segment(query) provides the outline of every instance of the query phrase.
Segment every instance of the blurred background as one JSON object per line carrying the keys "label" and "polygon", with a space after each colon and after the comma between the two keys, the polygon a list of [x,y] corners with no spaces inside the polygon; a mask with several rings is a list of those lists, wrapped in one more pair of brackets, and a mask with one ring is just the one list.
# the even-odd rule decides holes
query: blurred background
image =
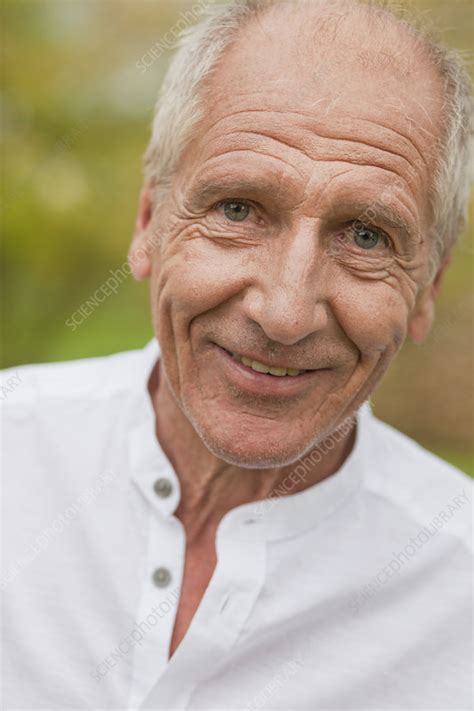
{"label": "blurred background", "polygon": [[[200,0],[188,2],[157,0],[2,0],[3,84],[1,99],[4,139],[1,201],[3,232],[2,296],[3,303],[1,367],[102,355],[143,346],[151,337],[147,284],[138,284],[125,273],[117,292],[92,306],[94,292],[111,277],[110,272],[124,269],[142,177],[141,159],[148,139],[154,102],[179,28],[199,15]],[[473,369],[473,209],[470,223],[457,248],[439,302],[437,322],[429,341],[420,348],[408,343],[372,400],[377,415],[473,476],[472,438],[474,415],[472,391]],[[419,0],[410,5],[430,26],[434,24],[442,41],[467,53],[472,48],[474,15],[472,0]],[[74,315],[74,328],[65,323]]]}

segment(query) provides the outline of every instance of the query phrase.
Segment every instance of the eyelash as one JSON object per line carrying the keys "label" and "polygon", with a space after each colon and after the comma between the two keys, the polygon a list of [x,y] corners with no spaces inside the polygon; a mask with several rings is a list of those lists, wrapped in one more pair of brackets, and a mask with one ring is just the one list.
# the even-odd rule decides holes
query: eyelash
{"label": "eyelash", "polygon": [[213,206],[213,210],[221,208],[224,204],[229,203],[239,203],[247,206],[255,210],[257,210],[256,204],[249,200],[241,198],[227,198],[222,200]]}
{"label": "eyelash", "polygon": [[[390,236],[382,229],[371,223],[360,223],[362,227],[370,230],[378,234],[385,246],[391,248],[393,247],[393,242]],[[355,223],[360,222],[359,220],[354,220],[349,223],[346,229],[350,231]]]}

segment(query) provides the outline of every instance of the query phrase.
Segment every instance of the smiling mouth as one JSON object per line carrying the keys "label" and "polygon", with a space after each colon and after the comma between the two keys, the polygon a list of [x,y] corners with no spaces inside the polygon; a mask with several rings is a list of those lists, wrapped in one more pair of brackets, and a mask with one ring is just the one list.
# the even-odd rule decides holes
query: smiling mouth
{"label": "smiling mouth", "polygon": [[266,374],[277,377],[283,377],[287,376],[291,377],[295,377],[311,371],[307,370],[293,368],[279,367],[273,366],[233,352],[227,351],[230,354],[234,360],[255,371],[262,374]]}

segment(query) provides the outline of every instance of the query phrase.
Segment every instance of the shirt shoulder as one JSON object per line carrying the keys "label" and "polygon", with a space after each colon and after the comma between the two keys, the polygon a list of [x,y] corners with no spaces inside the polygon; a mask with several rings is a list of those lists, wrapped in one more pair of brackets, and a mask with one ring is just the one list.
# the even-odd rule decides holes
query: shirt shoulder
{"label": "shirt shoulder", "polygon": [[143,371],[140,366],[144,360],[144,350],[133,350],[105,356],[53,363],[23,365],[0,371],[0,399],[4,415],[8,416],[8,412],[13,409],[34,407],[38,403],[72,400],[95,400],[108,399],[119,391],[132,389],[138,382],[140,374],[143,378]]}
{"label": "shirt shoulder", "polygon": [[365,488],[367,492],[388,504],[397,507],[401,516],[409,517],[415,525],[423,526],[432,525],[448,534],[455,536],[465,542],[468,547],[472,549],[472,500],[473,482],[468,475],[429,451],[406,435],[369,413],[368,420],[370,461],[373,465],[368,465],[365,480]]}

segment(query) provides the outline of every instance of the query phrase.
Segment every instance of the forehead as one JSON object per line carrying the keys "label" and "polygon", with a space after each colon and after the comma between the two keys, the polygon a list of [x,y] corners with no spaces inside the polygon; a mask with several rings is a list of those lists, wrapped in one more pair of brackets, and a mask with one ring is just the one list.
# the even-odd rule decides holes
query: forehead
{"label": "forehead", "polygon": [[196,131],[195,149],[225,137],[232,142],[232,134],[266,126],[279,132],[283,138],[295,132],[307,141],[311,132],[324,138],[325,134],[361,143],[381,142],[382,149],[406,152],[412,163],[421,168],[431,163],[435,143],[440,132],[441,102],[440,80],[411,37],[394,23],[380,18],[369,24],[365,13],[355,10],[351,13],[319,11],[308,15],[296,15],[284,7],[251,21],[241,31],[207,82],[205,118]]}

